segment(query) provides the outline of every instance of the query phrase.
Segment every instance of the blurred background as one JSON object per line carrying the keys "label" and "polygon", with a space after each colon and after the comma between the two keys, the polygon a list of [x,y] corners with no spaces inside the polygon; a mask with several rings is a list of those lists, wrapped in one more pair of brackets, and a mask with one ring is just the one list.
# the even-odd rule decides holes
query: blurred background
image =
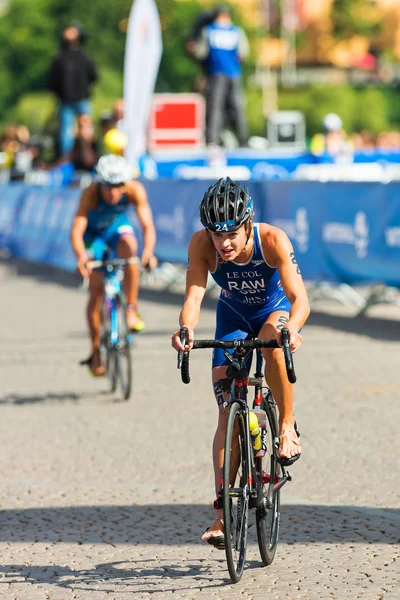
{"label": "blurred background", "polygon": [[[400,9],[397,0],[238,0],[230,3],[234,22],[244,28],[250,42],[250,54],[242,66],[249,136],[266,137],[268,116],[275,110],[298,110],[304,115],[307,147],[311,147],[312,137],[320,133],[324,115],[333,112],[340,116],[345,131],[354,148],[400,147]],[[77,21],[84,32],[84,48],[97,64],[98,78],[93,89],[93,119],[97,135],[101,137],[101,120],[123,94],[124,53],[131,0],[115,0],[111,12],[107,0],[97,0],[89,5],[75,0],[0,0],[0,52],[2,68],[0,75],[0,121],[3,149],[9,138],[17,137],[11,126],[26,126],[23,135],[39,146],[41,159],[48,163],[57,159],[57,136],[58,132],[57,99],[49,89],[48,72],[59,47],[63,28]],[[187,52],[187,42],[200,15],[217,5],[206,0],[157,0],[163,39],[163,51],[155,91],[179,93],[201,91],[201,65]]]}
{"label": "blurred background", "polygon": [[[108,0],[85,3],[73,0],[0,0],[0,180],[5,187],[0,209],[0,244],[13,254],[74,270],[75,264],[69,245],[69,229],[81,189],[91,182],[94,165],[102,153],[123,154],[131,161],[145,184],[154,215],[158,235],[157,250],[160,262],[185,264],[187,242],[199,226],[198,203],[208,182],[225,175],[247,182],[255,200],[258,217],[286,230],[299,254],[305,278],[318,284],[325,280],[340,286],[367,282],[399,287],[400,233],[400,9],[399,0],[232,0],[223,4],[201,0],[114,0],[111,11]],[[220,96],[212,66],[222,57],[232,59]],[[364,306],[364,301],[341,287],[340,300]],[[240,42],[230,43],[232,31]],[[217,125],[211,114],[217,106]],[[26,186],[14,189],[14,182]]]}

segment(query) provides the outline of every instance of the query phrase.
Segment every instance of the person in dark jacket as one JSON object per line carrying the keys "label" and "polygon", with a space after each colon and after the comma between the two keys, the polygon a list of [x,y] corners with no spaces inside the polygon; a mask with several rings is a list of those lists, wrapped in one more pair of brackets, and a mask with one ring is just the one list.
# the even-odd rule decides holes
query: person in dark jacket
{"label": "person in dark jacket", "polygon": [[71,152],[74,141],[75,117],[82,114],[90,114],[91,110],[90,103],[91,86],[98,78],[96,66],[93,60],[84,53],[81,48],[83,34],[81,28],[76,25],[71,25],[64,30],[62,38],[62,48],[59,54],[53,60],[49,74],[49,87],[58,97],[60,104],[60,111],[59,115],[60,123],[60,144],[59,149],[62,156]]}

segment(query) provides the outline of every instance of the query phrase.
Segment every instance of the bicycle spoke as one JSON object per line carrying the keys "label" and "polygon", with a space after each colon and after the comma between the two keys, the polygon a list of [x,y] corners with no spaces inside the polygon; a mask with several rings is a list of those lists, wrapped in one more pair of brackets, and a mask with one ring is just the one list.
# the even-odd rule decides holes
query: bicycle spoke
{"label": "bicycle spoke", "polygon": [[131,351],[131,334],[128,329],[126,319],[126,305],[124,300],[120,295],[118,305],[118,326],[119,332],[117,362],[117,373],[124,399],[126,400],[130,397],[132,386],[132,374]]}
{"label": "bicycle spoke", "polygon": [[116,374],[115,356],[113,347],[111,343],[111,327],[110,314],[108,308],[103,302],[101,319],[102,323],[101,328],[101,342],[100,346],[101,358],[101,363],[105,368],[107,377],[110,383],[111,392],[115,392],[117,383]]}
{"label": "bicycle spoke", "polygon": [[256,522],[258,543],[261,557],[264,565],[270,565],[274,558],[278,541],[280,517],[280,490],[276,491],[273,497],[272,506],[267,509],[266,500],[270,486],[277,483],[281,474],[281,469],[274,457],[273,446],[274,440],[277,435],[278,427],[276,416],[276,410],[270,397],[269,403],[264,397],[261,407],[267,414],[267,425],[264,438],[265,454],[262,458],[256,458],[256,470],[260,475],[260,479],[257,485],[261,485],[265,506],[263,509],[257,509],[256,514]]}
{"label": "bicycle spoke", "polygon": [[223,475],[224,484],[223,489],[224,526],[225,538],[225,549],[228,568],[232,581],[236,583],[240,580],[243,572],[245,561],[247,542],[248,514],[249,506],[249,496],[246,457],[246,439],[242,414],[238,403],[232,403],[229,412],[226,435]]}

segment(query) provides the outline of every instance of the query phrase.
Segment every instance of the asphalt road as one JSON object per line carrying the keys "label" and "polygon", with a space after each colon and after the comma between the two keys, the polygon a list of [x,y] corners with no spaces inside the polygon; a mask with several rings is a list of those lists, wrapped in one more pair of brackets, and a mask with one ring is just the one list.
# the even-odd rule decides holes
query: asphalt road
{"label": "asphalt road", "polygon": [[[400,307],[382,305],[372,308],[366,318],[354,318],[355,310],[327,300],[316,303],[304,333],[305,342],[297,355],[296,416],[302,431],[303,457],[290,470],[294,480],[283,489],[280,544],[273,565],[263,569],[259,558],[255,528],[251,528],[247,565],[241,583],[231,585],[223,554],[200,541],[200,535],[213,519],[213,487],[211,445],[217,414],[209,380],[210,351],[193,353],[191,364],[192,384],[181,384],[169,338],[176,325],[183,294],[144,289],[140,308],[148,326],[134,347],[134,396],[128,403],[108,393],[106,381],[93,379],[77,362],[89,353],[84,314],[85,297],[75,277],[19,262],[3,260],[0,265],[2,334],[0,338],[0,508],[0,597],[9,600],[124,600],[140,598],[318,600],[332,599],[399,600],[399,571],[400,505],[399,500],[400,342]],[[215,298],[206,299],[197,333],[200,338],[213,336]]]}

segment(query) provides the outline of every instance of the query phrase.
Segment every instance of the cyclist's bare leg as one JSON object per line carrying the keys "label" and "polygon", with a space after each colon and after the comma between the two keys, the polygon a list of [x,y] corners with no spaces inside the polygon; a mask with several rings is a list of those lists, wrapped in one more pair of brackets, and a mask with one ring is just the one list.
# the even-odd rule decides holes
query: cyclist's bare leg
{"label": "cyclist's bare leg", "polygon": [[[301,449],[300,441],[294,429],[293,400],[293,385],[288,382],[283,352],[279,349],[263,349],[263,355],[265,360],[266,368],[265,377],[279,410],[279,426],[280,440],[279,455],[285,458],[289,458],[300,453]],[[276,335],[276,329],[282,329],[289,318],[289,314],[283,311],[279,311],[271,314],[257,336],[261,339],[273,339]]]}
{"label": "cyclist's bare leg", "polygon": [[[144,325],[137,313],[138,293],[139,289],[140,271],[139,265],[133,264],[129,264],[125,266],[124,285],[124,289],[128,307],[127,314],[127,324],[131,330]],[[122,237],[118,242],[117,247],[117,253],[120,258],[129,258],[137,256],[137,239],[131,235]]]}
{"label": "cyclist's bare leg", "polygon": [[104,281],[103,274],[95,270],[91,275],[89,281],[89,298],[86,311],[92,345],[92,358],[89,367],[93,375],[98,376],[104,375],[105,371],[104,367],[101,365],[100,352],[101,309],[104,287]]}
{"label": "cyclist's bare leg", "polygon": [[[214,391],[218,405],[218,421],[213,443],[213,460],[215,483],[216,499],[221,487],[222,470],[224,459],[224,451],[226,432],[226,428],[229,411],[229,407],[223,408],[223,402],[227,399],[228,393],[223,393],[214,387]],[[201,539],[205,541],[212,537],[223,535],[223,509],[216,509],[216,516],[214,522],[203,535]],[[238,467],[237,437],[232,440],[232,454],[236,459],[236,463],[231,466],[232,477],[229,485],[234,485],[234,482]],[[226,366],[222,366],[213,368],[212,376],[213,384],[217,381],[226,377]]]}

